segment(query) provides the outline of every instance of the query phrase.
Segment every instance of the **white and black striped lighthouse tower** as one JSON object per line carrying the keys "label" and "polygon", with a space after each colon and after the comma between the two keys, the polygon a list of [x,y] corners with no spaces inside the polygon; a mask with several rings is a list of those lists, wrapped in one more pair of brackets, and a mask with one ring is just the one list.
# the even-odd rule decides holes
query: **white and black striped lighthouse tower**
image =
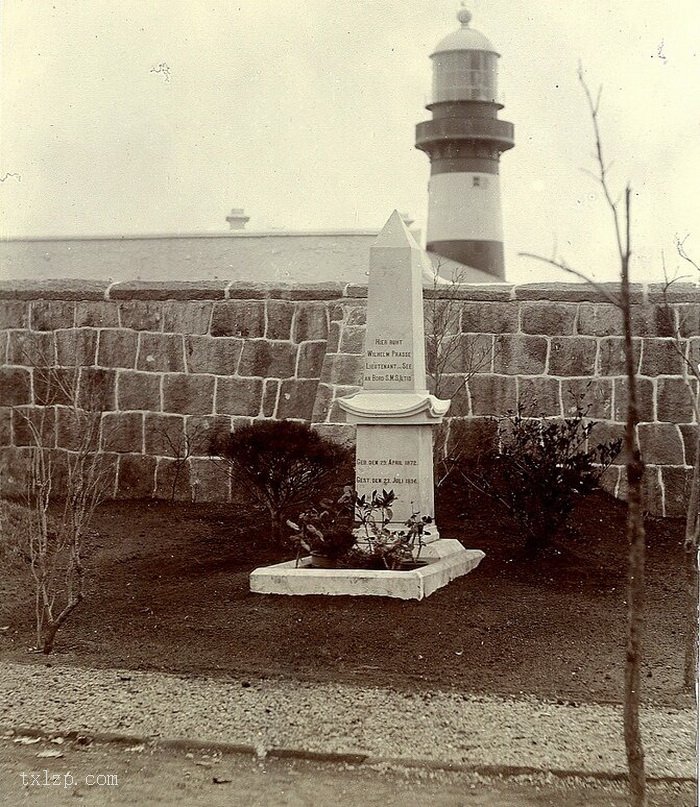
{"label": "white and black striped lighthouse tower", "polygon": [[426,152],[431,162],[426,250],[491,274],[498,279],[505,279],[502,220],[499,177],[499,154],[515,145],[513,123],[498,119],[497,115],[502,106],[497,100],[497,62],[499,55],[486,37],[469,26],[472,14],[463,7],[457,15],[462,27],[440,41],[431,57],[433,64],[433,94],[428,107],[433,119],[419,124],[416,129],[416,147]]}

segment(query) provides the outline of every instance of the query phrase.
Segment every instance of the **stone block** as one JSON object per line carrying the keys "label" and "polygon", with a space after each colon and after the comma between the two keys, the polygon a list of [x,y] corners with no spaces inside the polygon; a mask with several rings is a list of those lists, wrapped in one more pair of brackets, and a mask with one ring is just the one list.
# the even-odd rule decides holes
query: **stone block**
{"label": "stone block", "polygon": [[168,300],[163,303],[163,331],[167,333],[196,334],[205,334],[209,332],[212,315],[213,306],[212,302],[200,300],[194,301],[178,301]]}
{"label": "stone block", "polygon": [[326,351],[326,341],[317,341],[315,342],[307,342],[299,344],[298,353],[296,375],[299,378],[311,378],[318,379],[320,376]]}
{"label": "stone block", "polygon": [[178,281],[173,280],[161,281],[143,281],[137,280],[117,283],[110,287],[109,294],[111,299],[140,300],[150,301],[181,300],[187,301],[193,300],[224,299],[227,281],[215,280]]}
{"label": "stone block", "polygon": [[673,310],[664,306],[646,304],[648,305],[636,305],[631,307],[631,316],[632,332],[635,336],[658,337],[672,337],[675,333],[675,318]]}
{"label": "stone block", "polygon": [[292,320],[294,315],[295,307],[294,303],[289,301],[277,300],[268,300],[266,303],[266,321],[265,338],[275,340],[291,340]]}
{"label": "stone block", "polygon": [[558,376],[576,376],[593,375],[595,371],[596,358],[598,344],[596,339],[592,337],[573,336],[569,337],[552,338],[550,344],[548,374]]}
{"label": "stone block", "polygon": [[0,406],[15,406],[31,404],[31,378],[29,369],[13,367],[0,367]]}
{"label": "stone block", "polygon": [[644,338],[643,343],[641,366],[641,373],[648,376],[667,375],[680,375],[683,367],[683,359],[677,348],[675,340],[671,339],[660,339]]}
{"label": "stone block", "polygon": [[575,414],[578,405],[580,405],[586,416],[590,418],[609,420],[613,419],[613,383],[611,379],[571,378],[561,380],[561,398],[565,417]]}
{"label": "stone block", "polygon": [[[656,465],[645,467],[642,483],[642,507],[645,512],[654,515],[663,516],[663,489],[661,485],[660,470]],[[623,500],[627,500],[628,485],[625,468],[621,468],[618,489],[618,497]]]}
{"label": "stone block", "polygon": [[99,450],[100,444],[101,421],[104,414],[98,411],[88,411],[67,407],[57,406],[56,411],[56,447],[72,451]]}
{"label": "stone block", "polygon": [[577,332],[582,335],[605,336],[621,335],[623,324],[621,311],[610,303],[582,303],[579,307],[577,326]]}
{"label": "stone block", "polygon": [[364,372],[364,356],[360,355],[327,354],[324,360],[321,376],[321,380],[325,383],[333,385],[361,386]]}
{"label": "stone block", "polygon": [[359,304],[355,303],[346,305],[345,310],[346,314],[344,324],[349,326],[362,325],[366,325],[367,315],[367,309],[366,302]]}
{"label": "stone block", "polygon": [[[594,424],[589,441],[589,446],[594,446],[600,444],[606,444],[620,439],[624,441],[625,427],[623,423],[598,422]],[[614,465],[620,466],[625,463],[624,450],[622,450],[613,461]]]}
{"label": "stone block", "polygon": [[496,422],[493,418],[474,417],[470,418],[452,418],[448,421],[449,429],[447,437],[449,453],[454,456],[459,456],[469,463],[476,462],[481,457],[493,451],[497,445],[498,427]]}
{"label": "stone block", "polygon": [[345,325],[342,330],[342,334],[338,352],[350,354],[364,354],[365,348],[365,334],[366,330],[365,326],[355,326]]}
{"label": "stone block", "polygon": [[53,448],[56,444],[56,411],[54,407],[33,407],[23,406],[12,409],[12,441],[15,446],[30,446],[45,448]]}
{"label": "stone block", "polygon": [[[624,347],[624,339],[621,337],[609,337],[600,339],[597,364],[598,366],[598,373],[603,376],[620,376],[626,374]],[[634,366],[635,372],[639,371],[641,351],[641,339],[633,338]]]}
{"label": "stone block", "polygon": [[201,374],[168,373],[163,375],[163,411],[176,414],[188,414],[201,415],[214,414],[214,396],[215,380],[214,376]]}
{"label": "stone block", "polygon": [[280,390],[277,417],[279,419],[298,419],[311,422],[313,413],[318,382],[314,380],[294,380],[282,381]]}
{"label": "stone block", "polygon": [[4,300],[0,300],[0,330],[7,329],[26,329],[28,326],[29,316],[29,312],[27,303],[22,301]]}
{"label": "stone block", "polygon": [[515,335],[501,335],[495,337],[494,352],[494,372],[510,375],[537,375],[545,372],[548,349],[547,338],[539,336]]}
{"label": "stone block", "polygon": [[[656,420],[654,406],[654,386],[651,379],[637,377],[637,405],[640,422],[650,422]],[[614,379],[614,405],[612,419],[619,422],[626,422],[628,402],[628,382],[626,377]]]}
{"label": "stone block", "polygon": [[131,330],[121,329],[116,330],[102,329],[99,333],[99,339],[97,353],[97,364],[106,368],[120,368],[135,369],[138,345],[138,334]]}
{"label": "stone block", "polygon": [[186,420],[185,431],[189,456],[210,456],[216,446],[226,439],[231,432],[231,418],[227,416],[188,416]]}
{"label": "stone block", "polygon": [[258,300],[233,300],[224,302],[217,302],[214,306],[211,325],[211,336],[216,337],[227,336],[251,339],[255,339],[263,337],[265,333],[265,303]]}
{"label": "stone block", "polygon": [[518,304],[514,302],[477,302],[467,301],[462,304],[461,326],[462,332],[473,333],[492,333],[497,334],[518,332]]}
{"label": "stone block", "polygon": [[335,396],[334,387],[324,383],[318,383],[316,391],[316,396],[312,416],[312,421],[314,424],[319,423],[323,423],[327,421]]}
{"label": "stone block", "polygon": [[546,377],[520,377],[518,381],[518,406],[527,412],[533,409],[539,415],[544,417],[561,416],[560,389],[560,383],[558,379]]}
{"label": "stone block", "polygon": [[537,301],[529,302],[521,303],[521,325],[523,333],[557,336],[566,336],[574,333],[574,326],[578,309],[576,305],[571,303],[541,302]]}
{"label": "stone block", "polygon": [[46,368],[33,368],[32,373],[33,379],[34,401],[37,406],[52,406],[56,405],[67,406],[73,405],[77,400],[79,368],[48,367]]}
{"label": "stone block", "polygon": [[86,327],[99,328],[119,328],[119,308],[117,303],[112,301],[86,301],[76,301],[75,316],[75,326],[78,328]]}
{"label": "stone block", "polygon": [[356,426],[349,424],[316,423],[313,427],[322,437],[329,439],[352,450],[355,446]]}
{"label": "stone block", "polygon": [[452,337],[446,337],[437,343],[428,337],[426,348],[426,361],[428,372],[432,375],[459,373],[471,375],[477,373],[491,373],[495,354],[500,348],[497,342],[498,338],[488,334],[477,334],[465,333]]}
{"label": "stone block", "polygon": [[31,329],[37,331],[49,331],[73,328],[75,321],[75,303],[71,301],[37,300],[30,303],[30,315]]}
{"label": "stone block", "polygon": [[56,350],[56,360],[58,365],[66,367],[85,366],[93,366],[96,362],[96,355],[98,340],[98,331],[91,328],[80,328],[82,329],[57,330],[54,335]]}
{"label": "stone block", "polygon": [[118,373],[117,392],[118,410],[136,410],[161,411],[161,376],[149,373],[133,371],[121,371]]}
{"label": "stone block", "polygon": [[328,303],[329,322],[339,322],[345,320],[345,308],[343,303]]}
{"label": "stone block", "polygon": [[190,466],[190,481],[193,501],[217,502],[224,503],[230,501],[230,476],[227,467],[213,459],[197,458],[191,458],[189,462]]}
{"label": "stone block", "polygon": [[161,302],[155,302],[136,300],[127,300],[119,303],[119,307],[120,327],[134,330],[158,332],[162,331],[163,318]]}
{"label": "stone block", "polygon": [[668,423],[641,423],[638,427],[638,434],[641,451],[645,462],[650,465],[682,465],[684,460],[684,446],[680,431],[676,425]]}
{"label": "stone block", "polygon": [[335,321],[330,323],[327,344],[327,352],[332,353],[338,352],[340,343],[342,327],[342,323]]}
{"label": "stone block", "polygon": [[144,430],[143,415],[139,412],[111,412],[105,414],[102,419],[101,446],[103,450],[119,453],[144,453]]}
{"label": "stone block", "polygon": [[116,409],[116,371],[98,368],[81,367],[79,375],[78,396],[78,405],[87,410],[96,411],[107,411]]}
{"label": "stone block", "polygon": [[184,343],[182,334],[161,334],[144,332],[139,335],[139,346],[137,358],[137,369],[145,371],[158,372],[181,372],[185,371]]}
{"label": "stone block", "polygon": [[11,445],[12,441],[12,408],[8,406],[0,407],[0,445],[2,447]]}
{"label": "stone block", "polygon": [[425,335],[440,338],[444,336],[457,334],[461,332],[462,309],[463,304],[462,300],[456,299],[443,300],[435,298],[424,301],[424,324]]}
{"label": "stone block", "polygon": [[657,381],[657,420],[678,423],[692,423],[694,418],[693,407],[690,385],[698,393],[698,385],[695,379],[686,381],[682,378],[666,377],[660,377]]}
{"label": "stone block", "polygon": [[157,462],[155,488],[155,498],[170,501],[190,501],[192,495],[190,481],[190,469],[188,461],[160,457]]}
{"label": "stone block", "polygon": [[660,470],[664,491],[664,516],[669,517],[684,517],[687,511],[691,488],[693,471],[689,468],[669,466],[662,466]]}
{"label": "stone block", "polygon": [[89,280],[81,278],[69,279],[14,280],[0,281],[0,298],[14,300],[100,300],[105,298],[105,294],[109,285],[108,281]]}
{"label": "stone block", "polygon": [[8,331],[7,360],[10,365],[19,365],[43,367],[55,364],[55,352],[54,335],[50,332],[20,331]]}
{"label": "stone block", "polygon": [[28,487],[30,462],[30,449],[26,448],[7,446],[0,453],[0,496],[10,498],[25,498]]}
{"label": "stone block", "polygon": [[696,283],[671,282],[671,286],[665,283],[649,284],[648,289],[648,295],[650,302],[667,304],[678,302],[686,303],[693,303],[697,305],[700,300],[700,289]]}
{"label": "stone block", "polygon": [[469,380],[468,385],[471,401],[473,415],[478,416],[489,415],[497,417],[506,415],[511,412],[516,410],[516,380],[513,376],[493,375],[475,375]]}
{"label": "stone block", "polygon": [[169,415],[149,412],[145,414],[144,430],[145,442],[145,454],[167,457],[186,458],[188,454],[188,446],[185,435],[185,418],[179,415]]}
{"label": "stone block", "polygon": [[217,377],[215,410],[217,414],[248,416],[254,417],[259,414],[262,403],[263,380],[259,378]]}
{"label": "stone block", "polygon": [[684,444],[685,465],[693,467],[695,463],[697,453],[698,439],[700,428],[696,423],[691,424],[683,424],[679,426]]}
{"label": "stone block", "polygon": [[190,373],[210,373],[218,375],[232,375],[236,373],[244,343],[242,339],[227,337],[214,338],[209,336],[193,335],[185,337],[185,345],[187,364],[187,368]]}
{"label": "stone block", "polygon": [[605,470],[600,478],[599,483],[599,488],[612,496],[616,496],[618,488],[621,469],[619,466],[611,465]]}
{"label": "stone block", "polygon": [[148,456],[135,454],[123,454],[119,456],[118,467],[117,499],[144,499],[153,497],[155,489],[156,458]]}
{"label": "stone block", "polygon": [[466,386],[466,375],[459,373],[457,374],[446,374],[437,376],[429,379],[429,389],[437,398],[451,401],[449,412],[450,417],[467,417],[470,413],[469,395]]}
{"label": "stone block", "polygon": [[297,343],[306,341],[327,340],[329,326],[327,305],[322,302],[309,302],[307,303],[297,303],[292,329],[293,339]]}
{"label": "stone block", "polygon": [[332,402],[329,414],[329,422],[342,424],[348,421],[347,414],[342,408],[338,402],[337,398]]}
{"label": "stone block", "polygon": [[678,332],[682,338],[700,337],[700,302],[697,301],[691,304],[680,304],[675,307],[677,312]]}
{"label": "stone block", "polygon": [[262,383],[264,384],[263,391],[262,416],[266,418],[270,418],[274,417],[276,411],[280,385],[279,379],[267,379]]}
{"label": "stone block", "polygon": [[686,350],[686,360],[694,370],[700,370],[700,338],[690,338],[687,343]]}
{"label": "stone block", "polygon": [[[619,296],[620,284],[616,282],[610,283],[600,283],[596,288],[586,283],[573,282],[569,283],[561,282],[553,282],[549,283],[541,283],[523,284],[514,288],[514,297],[519,300],[542,300],[568,302],[605,302],[608,295]],[[643,284],[634,284],[630,285],[630,298],[633,303],[642,302],[644,294]]]}
{"label": "stone block", "polygon": [[287,378],[293,376],[296,360],[296,346],[288,342],[272,342],[265,340],[251,340],[244,343],[239,365],[239,374],[243,376],[257,376],[265,378],[271,377],[278,378]]}

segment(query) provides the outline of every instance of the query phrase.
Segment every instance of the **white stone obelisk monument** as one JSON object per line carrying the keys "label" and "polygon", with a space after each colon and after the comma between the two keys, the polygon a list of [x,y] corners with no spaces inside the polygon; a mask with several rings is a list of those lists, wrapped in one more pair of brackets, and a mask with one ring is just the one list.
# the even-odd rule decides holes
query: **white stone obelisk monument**
{"label": "white stone obelisk monument", "polygon": [[[413,512],[434,517],[432,427],[442,419],[450,404],[430,394],[426,385],[422,289],[422,253],[398,213],[394,212],[371,248],[363,389],[356,394],[338,400],[351,422],[357,424],[356,488],[360,494],[392,489],[396,495],[391,529],[400,529]],[[459,540],[440,538],[433,523],[420,556],[427,564],[411,570],[336,568],[313,568],[305,562],[290,561],[256,569],[250,575],[251,591],[264,594],[380,596],[419,600],[476,568],[485,554],[479,550],[465,549]]]}
{"label": "white stone obelisk monument", "polygon": [[[426,382],[422,280],[423,268],[422,252],[405,225],[399,213],[395,210],[370,249],[370,259],[364,377],[362,391],[338,400],[350,423],[357,424],[356,487],[358,493],[371,495],[372,491],[393,490],[397,498],[393,508],[394,528],[398,528],[415,512],[434,517],[433,442],[432,427],[442,420],[451,403],[429,394]],[[437,525],[433,525],[426,543],[438,539]]]}

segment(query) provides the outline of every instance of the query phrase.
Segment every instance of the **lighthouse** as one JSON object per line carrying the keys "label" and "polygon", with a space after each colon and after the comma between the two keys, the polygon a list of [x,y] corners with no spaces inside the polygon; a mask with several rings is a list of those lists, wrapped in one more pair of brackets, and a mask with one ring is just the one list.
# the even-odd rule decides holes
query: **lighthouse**
{"label": "lighthouse", "polygon": [[457,14],[461,27],[441,40],[431,56],[433,64],[433,88],[431,102],[426,106],[433,118],[416,126],[416,147],[428,154],[431,166],[426,247],[428,251],[489,273],[497,280],[505,280],[502,215],[500,197],[499,162],[501,153],[514,146],[514,125],[497,117],[503,106],[497,99],[497,63],[499,56],[488,39],[470,26],[472,14],[463,7]]}

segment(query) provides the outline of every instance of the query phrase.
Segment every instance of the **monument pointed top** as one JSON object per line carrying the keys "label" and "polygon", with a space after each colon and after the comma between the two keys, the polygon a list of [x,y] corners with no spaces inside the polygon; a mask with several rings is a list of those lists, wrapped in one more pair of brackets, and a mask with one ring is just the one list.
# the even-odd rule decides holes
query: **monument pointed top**
{"label": "monument pointed top", "polygon": [[407,227],[400,213],[395,209],[371,246],[378,247],[412,247],[419,248],[413,236]]}

